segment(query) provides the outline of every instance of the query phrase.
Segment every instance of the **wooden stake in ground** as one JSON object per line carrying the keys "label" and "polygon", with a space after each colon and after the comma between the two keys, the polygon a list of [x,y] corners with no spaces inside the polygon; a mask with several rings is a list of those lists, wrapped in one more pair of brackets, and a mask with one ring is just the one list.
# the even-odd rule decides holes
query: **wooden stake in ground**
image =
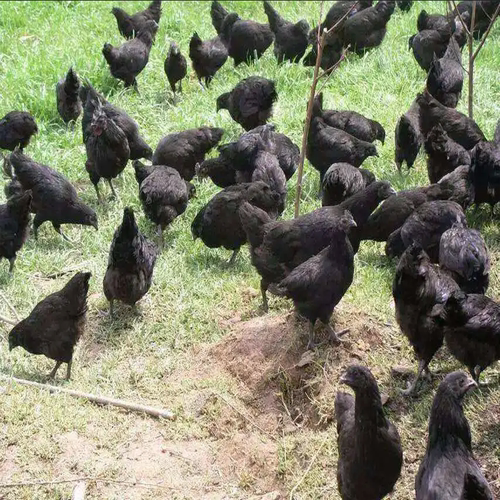
{"label": "wooden stake in ground", "polygon": [[327,36],[335,30],[349,15],[356,6],[358,2],[354,3],[346,14],[333,26],[327,30],[323,30],[320,37],[321,22],[324,0],[322,0],[320,7],[320,17],[318,27],[317,57],[314,72],[309,98],[303,134],[297,174],[297,186],[294,213],[294,218],[299,216],[304,164],[307,145],[307,141],[311,122],[314,99],[316,92],[316,87],[319,79],[334,70],[343,59],[345,52],[336,64],[319,75],[319,71],[323,52]]}
{"label": "wooden stake in ground", "polygon": [[13,381],[19,384],[38,388],[70,395],[74,397],[83,398],[98,404],[116,406],[130,411],[141,412],[155,417],[159,417],[172,420],[175,419],[175,415],[171,411],[152,407],[112,398],[104,397],[51,385],[15,378],[11,378],[4,376],[5,380]]}
{"label": "wooden stake in ground", "polygon": [[497,7],[491,19],[487,29],[481,38],[475,51],[473,51],[473,45],[474,39],[473,35],[475,26],[477,2],[477,0],[472,2],[472,13],[470,23],[470,30],[467,26],[460,12],[458,11],[455,0],[448,0],[449,7],[453,6],[452,11],[457,14],[464,30],[466,34],[468,44],[469,56],[468,83],[469,81],[468,106],[468,112],[469,118],[473,119],[474,80],[474,63],[490,32],[492,27],[500,13],[500,3]]}

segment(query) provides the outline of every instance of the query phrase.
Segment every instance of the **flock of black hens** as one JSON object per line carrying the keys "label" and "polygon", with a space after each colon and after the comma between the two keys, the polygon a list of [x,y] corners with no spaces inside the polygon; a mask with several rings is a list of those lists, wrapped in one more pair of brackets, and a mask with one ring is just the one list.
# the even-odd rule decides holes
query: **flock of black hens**
{"label": "flock of black hens", "polygon": [[[331,342],[338,343],[345,332],[335,332],[329,323],[334,309],[352,283],[355,255],[362,240],[385,241],[387,256],[399,258],[393,286],[397,322],[413,347],[419,363],[417,377],[405,393],[415,393],[422,374],[430,375],[429,363],[445,341],[452,355],[465,365],[473,378],[460,371],[447,375],[438,387],[430,417],[428,444],[415,483],[417,500],[493,499],[493,495],[473,455],[469,425],[462,410],[463,395],[478,384],[481,372],[500,358],[500,305],[484,295],[488,288],[490,263],[487,247],[479,231],[468,228],[464,211],[472,204],[500,202],[500,122],[493,140],[489,142],[475,122],[455,109],[463,86],[462,49],[466,41],[465,27],[470,28],[474,2],[463,1],[449,15],[419,13],[417,33],[408,42],[417,62],[428,73],[426,88],[396,123],[394,159],[399,170],[404,162],[411,168],[420,149],[425,148],[430,185],[395,193],[387,181],[377,181],[371,172],[360,167],[368,156],[378,156],[374,142],[386,140],[383,125],[352,111],[325,110],[322,93],[315,97],[306,153],[310,164],[319,172],[322,207],[292,220],[276,220],[285,207],[288,180],[293,176],[299,159],[299,148],[267,122],[278,95],[273,81],[251,76],[217,99],[216,109],[225,109],[245,130],[238,140],[219,146],[224,130],[206,127],[173,133],[161,139],[154,153],[141,137],[137,122],[98,93],[87,80],[82,84],[72,67],[56,87],[58,112],[66,123],[82,115],[82,132],[87,154],[86,169],[100,201],[99,180],[105,179],[116,197],[112,182],[132,159],[145,216],[158,228],[160,244],[148,240],[139,230],[132,209],[126,208],[112,241],[103,286],[112,313],[115,299],[134,306],[150,289],[155,262],[161,253],[163,231],[183,212],[196,190],[192,178],[209,178],[223,189],[202,208],[192,222],[192,234],[210,247],[232,249],[231,263],[247,241],[253,264],[261,277],[263,308],[268,311],[267,291],[292,299],[298,313],[309,321],[309,349],[316,346],[314,330],[317,319],[326,326]],[[394,9],[410,10],[412,1],[338,1],[333,4],[320,27],[311,29],[305,20],[294,23],[284,20],[266,0],[264,6],[269,25],[242,19],[213,0],[210,13],[217,36],[204,41],[194,32],[188,52],[200,84],[208,85],[230,56],[236,65],[258,58],[273,44],[276,60],[315,64],[319,31],[338,25],[327,36],[321,67],[329,71],[348,49],[359,53],[381,44]],[[0,148],[12,151],[5,159],[7,203],[0,208],[0,252],[13,270],[16,256],[29,234],[30,213],[34,213],[33,234],[47,220],[62,235],[61,224],[80,224],[99,228],[95,211],[80,200],[72,184],[62,174],[22,153],[38,126],[29,112],[11,111],[0,122]],[[354,390],[355,396],[339,392],[335,401],[339,448],[338,487],[343,500],[379,500],[392,491],[402,468],[402,449],[398,432],[384,414],[376,380],[366,367],[351,365],[340,380]],[[47,297],[9,333],[9,349],[21,346],[33,354],[43,354],[57,362],[51,376],[66,362],[69,380],[74,346],[84,329],[90,273],[78,273],[59,291]],[[137,88],[137,78],[147,63],[161,17],[161,1],[154,0],[147,9],[130,16],[120,8],[112,9],[125,43],[118,48],[106,43],[102,51],[112,75]],[[188,66],[177,45],[172,41],[164,68],[173,93],[179,92]],[[474,36],[483,35],[500,2],[477,1]],[[204,156],[217,145],[219,155],[206,160]]]}

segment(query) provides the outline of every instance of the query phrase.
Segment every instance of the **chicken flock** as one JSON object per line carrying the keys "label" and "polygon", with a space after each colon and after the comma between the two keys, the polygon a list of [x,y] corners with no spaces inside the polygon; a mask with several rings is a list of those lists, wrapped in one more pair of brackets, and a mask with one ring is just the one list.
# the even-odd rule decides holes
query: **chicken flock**
{"label": "chicken flock", "polygon": [[[222,145],[223,128],[199,127],[163,136],[154,151],[145,141],[135,120],[110,102],[72,68],[56,85],[56,107],[65,124],[82,117],[82,135],[87,157],[85,167],[100,203],[105,203],[99,188],[102,178],[117,197],[113,181],[132,162],[143,212],[157,230],[157,243],[140,232],[133,209],[126,208],[111,243],[103,287],[112,317],[115,300],[134,307],[152,286],[155,263],[161,257],[163,234],[196,195],[196,181],[207,178],[222,189],[200,209],[191,224],[192,235],[210,248],[223,247],[232,252],[229,263],[234,263],[242,246],[248,243],[252,263],[261,278],[262,309],[269,311],[267,292],[290,299],[299,315],[308,321],[308,350],[321,345],[314,330],[318,320],[326,327],[329,343],[338,344],[347,331],[336,332],[330,324],[332,314],[354,279],[354,258],[363,240],[386,242],[386,256],[398,259],[392,287],[397,322],[414,350],[418,363],[417,375],[404,393],[415,396],[435,354],[443,345],[469,371],[448,373],[438,387],[430,415],[427,448],[415,481],[416,500],[493,499],[492,492],[473,454],[469,425],[461,407],[466,393],[480,383],[481,373],[500,358],[500,304],[486,296],[491,264],[487,246],[479,230],[468,228],[465,212],[471,205],[490,204],[491,210],[500,199],[500,121],[490,142],[475,121],[456,110],[463,86],[462,50],[468,29],[480,38],[500,8],[499,1],[461,2],[447,15],[419,13],[416,34],[409,38],[408,47],[427,76],[425,86],[395,125],[395,167],[411,169],[421,148],[426,153],[429,185],[396,192],[388,183],[361,166],[367,157],[378,156],[376,142],[384,143],[386,135],[383,125],[354,111],[324,109],[323,92],[315,95],[305,155],[319,175],[320,208],[291,220],[279,219],[286,205],[287,185],[299,163],[300,149],[269,120],[278,97],[275,81],[252,75],[218,97],[213,107],[226,113],[245,130],[237,140]],[[188,54],[200,86],[208,86],[230,57],[236,66],[259,58],[273,44],[276,61],[314,65],[318,54],[318,34],[329,29],[320,63],[327,73],[343,60],[346,50],[360,53],[381,45],[394,9],[410,10],[412,1],[336,1],[320,25],[311,29],[306,20],[286,21],[267,0],[262,3],[269,24],[242,19],[214,0],[209,10],[216,36],[205,41],[193,32]],[[6,204],[0,206],[0,255],[8,260],[13,273],[17,256],[29,235],[32,212],[34,239],[41,224],[48,221],[63,238],[62,224],[78,224],[98,229],[97,213],[80,199],[71,182],[54,168],[38,163],[24,152],[38,130],[34,117],[23,111],[10,111],[0,122],[0,148],[11,152],[4,159]],[[377,382],[367,367],[352,364],[339,381],[353,389],[354,395],[338,391],[335,403],[339,455],[337,475],[339,493],[344,500],[378,500],[391,493],[400,475],[404,456],[397,428],[386,418]],[[8,334],[9,348],[22,347],[32,354],[42,354],[56,362],[51,378],[65,362],[69,379],[74,348],[85,328],[90,272],[79,272],[59,291],[46,297]],[[137,89],[161,20],[161,1],[155,0],[146,9],[131,16],[116,6],[112,11],[125,42],[117,48],[106,42],[101,50],[112,76]],[[174,96],[180,92],[189,67],[177,44],[172,41],[163,68]],[[205,157],[216,147],[217,157]]]}

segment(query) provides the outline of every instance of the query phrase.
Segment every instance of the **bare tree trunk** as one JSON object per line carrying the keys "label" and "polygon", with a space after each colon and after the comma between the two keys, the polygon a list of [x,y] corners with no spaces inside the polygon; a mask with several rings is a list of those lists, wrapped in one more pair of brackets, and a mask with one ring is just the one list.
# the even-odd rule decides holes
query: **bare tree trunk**
{"label": "bare tree trunk", "polygon": [[473,36],[475,24],[476,6],[477,0],[475,0],[472,5],[472,13],[468,38],[469,60],[469,68],[468,79],[469,83],[468,98],[468,112],[469,118],[473,119],[473,110],[474,88],[474,68],[473,45]]}

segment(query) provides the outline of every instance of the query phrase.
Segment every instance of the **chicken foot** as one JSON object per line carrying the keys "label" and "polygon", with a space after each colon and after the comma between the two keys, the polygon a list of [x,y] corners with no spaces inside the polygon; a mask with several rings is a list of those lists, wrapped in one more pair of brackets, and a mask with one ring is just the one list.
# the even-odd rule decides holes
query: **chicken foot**
{"label": "chicken foot", "polygon": [[419,363],[416,377],[415,378],[411,384],[409,384],[408,388],[405,390],[401,390],[401,393],[406,396],[409,396],[414,394],[415,393],[417,384],[423,373],[425,369],[425,371],[430,374],[429,370],[426,370],[426,363],[424,360],[420,360]]}

